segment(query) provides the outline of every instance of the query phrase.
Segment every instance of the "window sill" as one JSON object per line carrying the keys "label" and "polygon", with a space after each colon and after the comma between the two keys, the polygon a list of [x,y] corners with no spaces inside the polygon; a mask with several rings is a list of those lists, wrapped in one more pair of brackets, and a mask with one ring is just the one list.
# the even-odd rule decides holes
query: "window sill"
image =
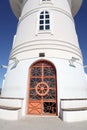
{"label": "window sill", "polygon": [[42,30],[41,32],[41,30],[37,32],[36,35],[37,36],[39,34],[49,34],[53,35],[53,33],[49,30]]}

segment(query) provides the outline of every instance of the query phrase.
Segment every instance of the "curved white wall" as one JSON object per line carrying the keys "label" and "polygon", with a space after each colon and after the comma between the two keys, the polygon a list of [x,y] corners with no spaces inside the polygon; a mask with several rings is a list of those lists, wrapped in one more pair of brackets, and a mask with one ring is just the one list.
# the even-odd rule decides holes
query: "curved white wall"
{"label": "curved white wall", "polygon": [[[41,4],[39,0],[28,0],[25,4],[23,10],[22,8],[22,13],[20,18],[18,27],[10,57],[9,62],[9,64],[6,76],[2,93],[2,96],[8,97],[12,97],[25,98],[27,93],[28,87],[28,81],[29,75],[28,77],[29,68],[33,62],[38,61],[36,60],[44,59],[50,61],[55,65],[57,72],[58,101],[63,98],[86,98],[87,96],[87,80],[86,80],[84,71],[83,67],[81,51],[80,50],[77,35],[76,33],[73,19],[68,2],[65,0],[54,0],[54,3],[50,4]],[[42,32],[38,31],[39,15],[41,11],[42,11],[45,10],[49,11],[50,15],[51,25],[51,31],[49,32]],[[70,65],[69,60],[73,58],[72,57],[79,59],[74,62],[75,67],[68,66]],[[15,68],[12,68],[14,64],[14,60],[11,59],[15,57],[19,60],[19,62]],[[41,52],[45,53],[45,57],[43,58],[39,57],[39,53],[43,53]]]}
{"label": "curved white wall", "polygon": [[[87,81],[83,69],[82,65],[81,65],[77,63],[73,64],[75,65],[75,67],[71,67],[69,64],[69,61],[67,60],[52,58],[42,58],[49,61],[50,61],[55,65],[57,74],[57,84],[58,96],[58,100],[60,99],[81,98],[87,98],[87,86],[86,88]],[[25,60],[19,62],[16,68],[12,69],[13,64],[9,66],[7,73],[5,82],[2,94],[2,96],[11,97],[23,98],[27,96],[26,95],[29,85],[28,86],[29,76],[29,69],[32,64],[33,63],[37,61],[43,59],[41,58],[37,58],[33,59]]]}
{"label": "curved white wall", "polygon": [[[25,4],[23,8],[21,16],[19,22],[15,39],[14,45],[11,53],[10,58],[17,57],[18,59],[22,59],[38,57],[39,53],[42,52],[46,53],[46,56],[51,57],[63,58],[70,59],[73,57],[78,58],[80,63],[82,63],[82,57],[78,42],[77,34],[76,34],[74,22],[71,12],[70,7],[68,1],[64,0],[63,1],[59,0],[55,0],[50,4],[41,4],[41,2],[42,1],[38,0],[34,2],[34,0],[28,0]],[[39,16],[41,12],[41,11],[46,10],[49,12],[50,16],[50,25],[51,29],[50,32],[45,32],[39,31]],[[55,52],[57,53],[54,53]]]}

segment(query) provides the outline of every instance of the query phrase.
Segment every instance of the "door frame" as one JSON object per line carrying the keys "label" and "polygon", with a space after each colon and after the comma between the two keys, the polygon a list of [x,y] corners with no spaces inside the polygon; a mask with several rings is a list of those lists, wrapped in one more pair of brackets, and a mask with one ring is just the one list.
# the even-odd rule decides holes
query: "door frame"
{"label": "door frame", "polygon": [[[27,95],[27,106],[26,104],[27,110],[26,108],[27,112],[28,116],[29,115],[28,111],[29,107],[28,107],[30,99],[30,78],[31,76],[30,75],[32,66],[37,63],[42,62],[47,62],[51,64],[55,70],[55,74],[56,86],[56,112],[55,116],[57,116],[58,116],[58,94],[57,81],[57,73],[55,65],[50,61],[48,60],[40,59],[42,60],[38,60],[34,62],[33,62],[29,68],[28,75],[28,88],[27,92],[28,90]],[[37,116],[43,116],[44,115],[48,116],[52,116],[53,115],[54,116],[53,114],[48,114],[50,115],[46,114],[42,114],[40,115],[40,114]],[[32,115],[37,115],[35,114],[29,114]],[[48,98],[48,100],[49,100],[49,99]],[[37,101],[38,103],[38,100]]]}

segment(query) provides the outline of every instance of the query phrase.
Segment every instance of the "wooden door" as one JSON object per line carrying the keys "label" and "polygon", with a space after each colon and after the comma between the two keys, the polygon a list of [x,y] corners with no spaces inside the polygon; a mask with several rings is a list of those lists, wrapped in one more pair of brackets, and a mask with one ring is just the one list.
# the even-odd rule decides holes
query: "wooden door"
{"label": "wooden door", "polygon": [[41,61],[43,60],[39,61],[31,66],[30,71],[30,75],[29,90],[29,94],[28,98],[29,96],[28,105],[28,114],[39,115],[57,115],[57,94],[56,77],[56,72],[55,68],[53,64],[47,61]]}

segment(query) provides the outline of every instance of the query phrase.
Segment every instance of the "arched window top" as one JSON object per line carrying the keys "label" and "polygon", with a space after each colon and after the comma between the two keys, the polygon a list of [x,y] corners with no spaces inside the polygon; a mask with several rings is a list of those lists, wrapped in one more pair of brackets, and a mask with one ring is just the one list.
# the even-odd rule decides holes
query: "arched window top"
{"label": "arched window top", "polygon": [[48,11],[44,11],[39,14],[45,14],[43,13],[49,14],[49,12]]}
{"label": "arched window top", "polygon": [[39,30],[50,30],[50,16],[48,11],[43,11],[40,13],[39,22]]}
{"label": "arched window top", "polygon": [[44,1],[52,1],[50,0],[41,0]]}
{"label": "arched window top", "polygon": [[40,14],[44,14],[44,11],[40,13]]}
{"label": "arched window top", "polygon": [[42,0],[42,2],[50,2],[52,0]]}

